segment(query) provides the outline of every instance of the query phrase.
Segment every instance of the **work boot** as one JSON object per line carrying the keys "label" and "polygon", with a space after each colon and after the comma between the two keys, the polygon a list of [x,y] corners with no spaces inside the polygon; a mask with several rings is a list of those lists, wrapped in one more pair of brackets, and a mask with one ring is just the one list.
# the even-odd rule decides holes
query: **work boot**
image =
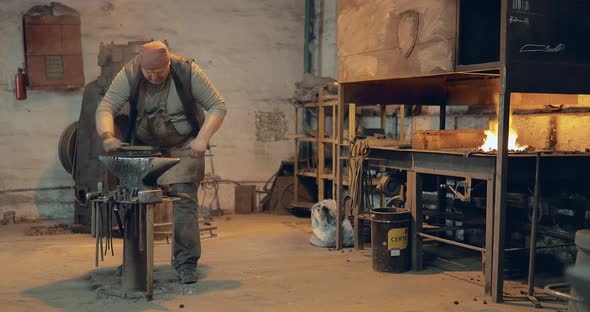
{"label": "work boot", "polygon": [[182,269],[178,271],[178,276],[181,284],[191,284],[196,283],[198,279],[197,275],[195,271],[190,269]]}

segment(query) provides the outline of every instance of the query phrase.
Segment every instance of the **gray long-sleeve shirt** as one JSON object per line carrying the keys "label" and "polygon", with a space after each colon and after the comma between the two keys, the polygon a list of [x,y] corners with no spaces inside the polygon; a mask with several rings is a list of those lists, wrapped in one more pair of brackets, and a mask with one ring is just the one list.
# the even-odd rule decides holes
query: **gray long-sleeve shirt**
{"label": "gray long-sleeve shirt", "polygon": [[[223,98],[204,73],[197,64],[193,62],[191,72],[191,87],[192,95],[208,114],[213,114],[223,119],[227,110],[225,102]],[[114,116],[120,111],[129,100],[130,94],[130,87],[124,68],[115,77],[106,94],[97,108],[96,113],[96,120],[114,120]],[[171,121],[178,132],[182,135],[190,133],[192,128],[186,116],[181,102],[176,91],[174,81],[172,80],[168,89],[168,94],[166,108]],[[148,106],[153,103],[144,103]]]}

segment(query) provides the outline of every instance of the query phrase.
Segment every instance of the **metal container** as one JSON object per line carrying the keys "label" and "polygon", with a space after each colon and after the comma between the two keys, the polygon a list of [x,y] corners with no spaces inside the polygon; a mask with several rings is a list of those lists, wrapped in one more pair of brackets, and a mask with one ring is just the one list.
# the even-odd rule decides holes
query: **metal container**
{"label": "metal container", "polygon": [[568,270],[568,274],[573,282],[571,293],[573,296],[581,298],[583,302],[578,302],[570,300],[568,310],[572,312],[590,312],[590,302],[587,301],[590,299],[590,286],[586,284],[586,281],[590,279],[590,259],[590,230],[581,230],[576,232],[575,241],[578,251],[576,259],[576,263],[574,267]]}
{"label": "metal container", "polygon": [[410,213],[407,209],[395,208],[377,208],[371,210],[371,233],[372,255],[372,265],[374,271],[383,272],[400,273],[408,271],[410,266],[409,230],[410,218]]}

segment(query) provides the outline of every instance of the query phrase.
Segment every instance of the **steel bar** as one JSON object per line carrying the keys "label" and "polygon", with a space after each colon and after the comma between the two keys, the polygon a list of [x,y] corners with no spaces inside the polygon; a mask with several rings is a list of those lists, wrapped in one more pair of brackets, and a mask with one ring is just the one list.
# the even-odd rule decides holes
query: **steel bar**
{"label": "steel bar", "polygon": [[137,207],[137,211],[139,215],[139,221],[138,225],[139,231],[138,230],[139,238],[139,251],[143,253],[145,246],[145,224],[143,220],[145,219],[145,212],[147,205],[145,204],[138,204]]}
{"label": "steel bar", "polygon": [[97,234],[99,236],[100,246],[100,251],[101,261],[105,262],[104,261],[103,246],[103,231],[104,229],[103,210],[99,202],[98,205],[98,209],[97,214],[99,222],[98,221]]}
{"label": "steel bar", "polygon": [[[570,247],[577,246],[573,243],[569,243],[571,244],[564,244],[545,246],[538,246],[537,245],[536,250],[546,249],[561,248],[566,247]],[[530,248],[524,247],[520,248],[510,248],[503,250],[506,252],[514,252],[530,250]]]}
{"label": "steel bar", "polygon": [[104,226],[103,227],[103,237],[105,241],[105,247],[104,254],[105,256],[108,255],[109,242],[108,233],[108,224],[109,226],[108,219],[108,207],[109,207],[108,203],[104,203],[105,206],[103,210]]}
{"label": "steel bar", "polygon": [[435,236],[423,233],[418,233],[419,236],[433,240],[456,246],[476,251],[481,252],[485,252],[485,248],[483,248],[466,244],[450,240]]}
{"label": "steel bar", "polygon": [[557,284],[550,284],[545,286],[544,289],[544,293],[550,296],[566,301],[583,302],[583,299],[572,295],[572,294],[559,291],[556,289],[566,288],[570,288],[572,284],[568,283],[559,283]]}
{"label": "steel bar", "polygon": [[97,204],[95,200],[92,200],[91,203],[93,215],[95,242],[95,267],[98,267],[99,257],[98,252],[99,254],[99,242],[98,227],[98,223]]}
{"label": "steel bar", "polygon": [[153,252],[154,246],[154,241],[153,226],[154,216],[153,211],[156,204],[145,204],[142,208],[146,209],[145,214],[145,239],[146,247],[145,245],[146,257],[146,294],[147,300],[152,300],[153,294],[153,286],[154,256]]}
{"label": "steel bar", "polygon": [[121,207],[122,204],[118,203],[116,203],[113,210],[114,210],[114,212],[118,228],[121,237],[124,237],[124,228],[119,211]]}
{"label": "steel bar", "polygon": [[507,46],[508,0],[501,0],[500,39],[500,83],[498,113],[498,139],[495,177],[496,177],[494,220],[494,230],[492,274],[492,300],[497,303],[503,302],[504,252],[506,225],[506,219],[505,215],[506,209],[508,173],[508,145],[510,113],[510,94],[511,90],[507,88],[508,74],[506,67]]}
{"label": "steel bar", "polygon": [[91,212],[90,228],[91,232],[91,237],[95,237],[95,233],[96,227],[95,222],[96,218],[95,214],[94,199],[89,199],[89,203]]}
{"label": "steel bar", "polygon": [[106,205],[107,209],[103,212],[105,216],[106,229],[105,230],[105,236],[106,246],[104,256],[108,255],[110,239],[109,236],[109,225],[108,214],[110,205],[111,204],[107,202]]}
{"label": "steel bar", "polygon": [[112,223],[113,219],[113,207],[111,204],[111,207],[109,209],[109,220],[110,224],[109,229],[110,243],[111,251],[111,255],[114,256],[113,239],[113,235],[112,231],[113,225]]}
{"label": "steel bar", "polygon": [[478,225],[468,226],[470,225],[466,225],[464,226],[458,226],[438,227],[423,227],[423,231],[425,232],[432,233],[442,232],[451,231],[465,230],[474,229],[478,229],[482,227],[483,226]]}
{"label": "steel bar", "polygon": [[172,215],[171,234],[172,232],[171,239],[171,258],[170,262],[173,267],[174,264],[174,257],[175,239],[175,216],[175,210],[176,209],[172,208]]}
{"label": "steel bar", "polygon": [[540,153],[537,153],[536,162],[535,176],[534,193],[534,203],[532,209],[530,237],[529,263],[528,274],[528,290],[527,294],[530,296],[534,296],[534,278],[536,249],[536,240],[537,230],[536,232],[538,213],[540,201],[540,159],[541,161]]}
{"label": "steel bar", "polygon": [[494,203],[495,197],[495,184],[493,179],[488,179],[486,182],[486,223],[485,230],[486,228],[485,237],[485,254],[483,255],[484,279],[484,291],[487,296],[492,296],[493,256],[493,241],[494,237],[493,233],[494,227],[494,211],[495,207]]}
{"label": "steel bar", "polygon": [[423,251],[421,239],[419,235],[422,231],[423,214],[422,211],[422,179],[421,175],[409,170],[407,173],[407,182],[409,194],[408,201],[412,217],[411,228],[411,240],[412,270],[415,271],[419,271],[423,270]]}

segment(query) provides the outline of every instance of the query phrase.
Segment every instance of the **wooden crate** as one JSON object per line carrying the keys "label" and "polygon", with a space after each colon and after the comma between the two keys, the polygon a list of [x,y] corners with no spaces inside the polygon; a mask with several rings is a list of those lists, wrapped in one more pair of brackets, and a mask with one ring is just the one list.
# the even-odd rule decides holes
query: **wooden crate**
{"label": "wooden crate", "polygon": [[467,130],[435,130],[415,131],[414,133],[412,145],[412,149],[429,150],[467,149],[472,148],[474,149],[480,146],[483,142],[485,136],[483,130],[465,129]]}
{"label": "wooden crate", "polygon": [[252,185],[237,185],[235,188],[235,214],[249,214],[255,211],[256,205],[256,186]]}

